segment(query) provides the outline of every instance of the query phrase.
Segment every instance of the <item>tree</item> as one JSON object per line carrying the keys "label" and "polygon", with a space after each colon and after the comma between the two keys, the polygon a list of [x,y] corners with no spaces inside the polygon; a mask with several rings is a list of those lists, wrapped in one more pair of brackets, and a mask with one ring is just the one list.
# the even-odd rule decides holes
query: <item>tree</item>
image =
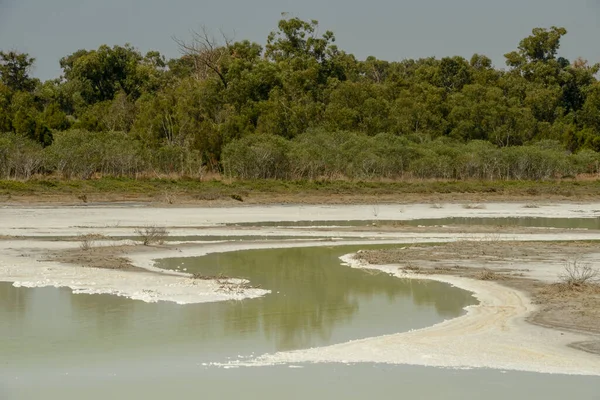
{"label": "tree", "polygon": [[511,67],[513,72],[519,74],[528,80],[547,85],[559,83],[559,72],[570,64],[565,58],[556,58],[560,43],[561,38],[567,33],[566,29],[562,28],[553,27],[549,29],[539,28],[533,29],[532,35],[522,40],[519,45],[518,50],[505,55],[506,59],[506,64]]}
{"label": "tree", "polygon": [[319,72],[317,84],[325,84],[330,77],[344,81],[347,77],[347,72],[351,72],[348,68],[358,70],[354,57],[340,51],[334,44],[336,39],[333,31],[327,31],[319,37],[318,33],[319,21],[313,20],[309,22],[296,18],[279,20],[278,30],[269,34],[265,48],[265,58],[278,64],[284,63],[285,66],[295,70],[299,70],[317,67]]}
{"label": "tree", "polygon": [[79,91],[86,104],[90,105],[95,103],[114,99],[115,95],[121,91],[135,100],[143,93],[151,78],[152,73],[165,67],[160,56],[155,53],[151,53],[145,58],[134,48],[130,45],[118,46],[111,47],[103,45],[96,50],[89,51],[85,50],[80,50],[60,60],[63,71],[63,78],[68,82],[76,82]]}
{"label": "tree", "polygon": [[10,108],[10,89],[1,83],[0,84],[0,133],[12,131],[12,126]]}
{"label": "tree", "polygon": [[438,70],[435,75],[434,79],[437,85],[446,89],[446,91],[451,92],[459,91],[466,85],[471,83],[472,77],[469,63],[463,57],[455,57],[451,58],[447,57],[441,60]]}
{"label": "tree", "polygon": [[268,36],[265,55],[267,58],[277,62],[298,58],[308,57],[313,58],[319,62],[324,62],[329,55],[336,38],[332,31],[326,31],[322,37],[318,37],[316,33],[318,30],[318,21],[314,20],[307,22],[298,18],[280,19],[278,26],[278,31],[272,32]]}
{"label": "tree", "polygon": [[529,63],[542,62],[548,62],[556,59],[557,52],[560,47],[560,40],[567,33],[566,29],[554,26],[549,29],[539,28],[533,29],[531,35],[521,41],[517,51],[512,52],[505,55],[507,59],[507,65],[514,68],[519,68]]}
{"label": "tree", "polygon": [[36,60],[25,53],[19,53],[14,51],[6,52],[0,51],[0,82],[14,92],[21,91],[28,92],[32,92],[35,88],[38,81],[29,76],[35,61]]}
{"label": "tree", "polygon": [[202,27],[201,31],[192,31],[192,39],[188,42],[175,38],[174,39],[186,59],[193,63],[193,67],[194,75],[197,80],[203,80],[209,78],[212,74],[216,75],[225,88],[227,88],[228,82],[226,76],[225,66],[226,60],[230,55],[231,40],[224,34],[222,34],[222,44],[210,33],[206,27]]}

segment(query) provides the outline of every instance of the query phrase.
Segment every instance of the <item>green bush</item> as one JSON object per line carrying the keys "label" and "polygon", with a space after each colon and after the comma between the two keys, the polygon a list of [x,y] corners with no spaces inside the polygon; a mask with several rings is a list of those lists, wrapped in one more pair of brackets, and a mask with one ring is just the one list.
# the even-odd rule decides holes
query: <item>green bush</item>
{"label": "green bush", "polygon": [[76,130],[55,133],[54,143],[45,149],[46,153],[46,168],[66,178],[75,178],[88,179],[95,173],[119,177],[124,176],[134,176],[145,170],[144,152],[140,142],[121,132],[91,132]]}
{"label": "green bush", "polygon": [[283,138],[278,136],[262,134],[258,134],[245,137],[242,139],[231,143],[224,148],[222,155],[222,163],[224,171],[226,175],[243,179],[284,179],[289,178],[289,174],[290,162],[288,158],[288,154],[290,146],[289,142]]}

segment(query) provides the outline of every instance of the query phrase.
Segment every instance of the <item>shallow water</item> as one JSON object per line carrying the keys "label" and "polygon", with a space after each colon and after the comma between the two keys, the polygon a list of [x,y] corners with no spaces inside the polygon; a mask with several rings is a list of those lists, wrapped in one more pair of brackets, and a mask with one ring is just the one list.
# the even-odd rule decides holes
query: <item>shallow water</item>
{"label": "shallow water", "polygon": [[167,399],[265,399],[270,400],[343,399],[347,400],[372,399],[404,399],[482,400],[529,399],[557,400],[561,399],[598,400],[599,378],[481,370],[456,370],[403,366],[376,365],[370,364],[348,365],[330,364],[228,369],[201,366],[179,365],[165,371],[157,362],[139,366],[129,371],[120,371],[115,375],[109,370],[86,368],[66,375],[62,372],[51,372],[47,375],[34,376],[28,385],[23,385],[2,375],[0,379],[0,398],[4,400],[65,399],[105,400],[138,399],[152,400]]}
{"label": "shallow water", "polygon": [[0,375],[8,379],[15,392],[26,391],[29,383],[53,386],[55,382],[42,383],[47,376],[60,376],[63,383],[55,390],[75,393],[81,385],[98,385],[115,374],[126,381],[146,378],[145,369],[159,376],[168,376],[175,369],[183,367],[193,369],[203,364],[280,351],[320,346],[428,326],[443,320],[461,315],[464,307],[476,302],[470,293],[436,282],[397,279],[381,273],[375,274],[341,265],[338,256],[355,251],[358,247],[258,250],[216,254],[200,258],[163,260],[160,266],[175,268],[183,264],[189,270],[211,275],[220,273],[249,279],[251,283],[272,290],[272,294],[253,300],[180,306],[169,303],[150,304],[107,295],[74,295],[67,289],[42,288],[38,289],[15,288],[8,284],[0,284]]}
{"label": "shallow water", "polygon": [[600,218],[559,218],[537,217],[501,217],[497,218],[493,217],[489,218],[467,217],[452,217],[448,218],[426,219],[398,220],[373,219],[369,220],[355,220],[347,221],[343,220],[331,221],[290,221],[230,224],[227,226],[260,227],[336,227],[334,226],[345,227],[381,226],[390,225],[423,226],[427,227],[434,226],[462,225],[465,226],[489,226],[522,227],[556,228],[563,229],[581,229],[600,230]]}
{"label": "shallow water", "polygon": [[529,393],[526,398],[560,399],[568,395],[580,399],[597,399],[598,378],[557,376],[481,370],[461,371],[403,366],[367,365],[316,365],[224,369],[209,364],[278,351],[318,346],[427,326],[462,314],[465,306],[475,302],[470,293],[435,282],[408,281],[342,266],[337,258],[359,247],[259,250],[215,254],[199,258],[165,260],[160,264],[166,268],[183,268],[208,275],[220,273],[248,278],[254,284],[274,291],[269,296],[247,301],[180,306],[168,303],[150,304],[107,295],[74,295],[67,289],[27,289],[0,283],[0,399],[85,399],[128,398],[161,399],[171,397],[182,399],[212,398],[231,399],[243,397],[272,399],[391,398],[501,399]]}

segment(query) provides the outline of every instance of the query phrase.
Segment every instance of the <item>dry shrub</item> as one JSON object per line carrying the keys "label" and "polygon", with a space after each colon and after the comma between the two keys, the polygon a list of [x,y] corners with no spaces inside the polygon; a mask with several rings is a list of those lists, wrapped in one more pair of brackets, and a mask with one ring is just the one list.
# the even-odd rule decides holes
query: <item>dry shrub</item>
{"label": "dry shrub", "polygon": [[170,234],[165,227],[151,226],[136,229],[135,232],[140,238],[143,245],[148,246],[152,244],[162,244],[166,238]]}
{"label": "dry shrub", "polygon": [[537,209],[541,207],[537,204],[533,203],[528,203],[523,206],[523,208],[530,209]]}
{"label": "dry shrub", "polygon": [[577,287],[600,283],[600,270],[592,267],[589,264],[583,263],[577,260],[570,260],[565,263],[563,273],[559,275],[560,283],[572,288]]}
{"label": "dry shrub", "polygon": [[80,241],[80,245],[79,246],[82,251],[90,251],[93,247],[95,239],[94,235],[78,235],[78,240]]}

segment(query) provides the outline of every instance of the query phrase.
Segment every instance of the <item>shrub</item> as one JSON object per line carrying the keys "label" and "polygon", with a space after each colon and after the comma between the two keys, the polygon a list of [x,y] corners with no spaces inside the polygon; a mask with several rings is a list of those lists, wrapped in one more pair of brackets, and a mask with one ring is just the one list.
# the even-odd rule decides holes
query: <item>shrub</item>
{"label": "shrub", "polygon": [[28,179],[36,173],[40,172],[43,165],[44,158],[42,146],[38,143],[17,134],[11,133],[2,133],[0,136],[0,178],[5,179]]}
{"label": "shrub", "polygon": [[55,133],[54,143],[46,149],[46,167],[50,170],[56,171],[65,178],[74,178],[89,179],[95,172],[113,176],[134,176],[144,170],[145,165],[141,143],[121,132],[90,132],[77,130]]}
{"label": "shrub", "polygon": [[162,244],[166,238],[170,234],[165,227],[151,226],[136,229],[135,232],[140,238],[141,241],[144,246],[148,246],[152,244]]}
{"label": "shrub", "polygon": [[278,136],[262,134],[257,134],[244,137],[240,140],[232,142],[224,148],[222,156],[222,164],[226,175],[243,179],[284,179],[289,177],[289,161],[288,156],[289,146],[289,142],[283,138]]}
{"label": "shrub", "polygon": [[590,284],[598,283],[600,280],[600,270],[594,268],[589,265],[576,260],[570,260],[565,263],[564,268],[564,272],[559,276],[560,282],[570,287],[584,286]]}

